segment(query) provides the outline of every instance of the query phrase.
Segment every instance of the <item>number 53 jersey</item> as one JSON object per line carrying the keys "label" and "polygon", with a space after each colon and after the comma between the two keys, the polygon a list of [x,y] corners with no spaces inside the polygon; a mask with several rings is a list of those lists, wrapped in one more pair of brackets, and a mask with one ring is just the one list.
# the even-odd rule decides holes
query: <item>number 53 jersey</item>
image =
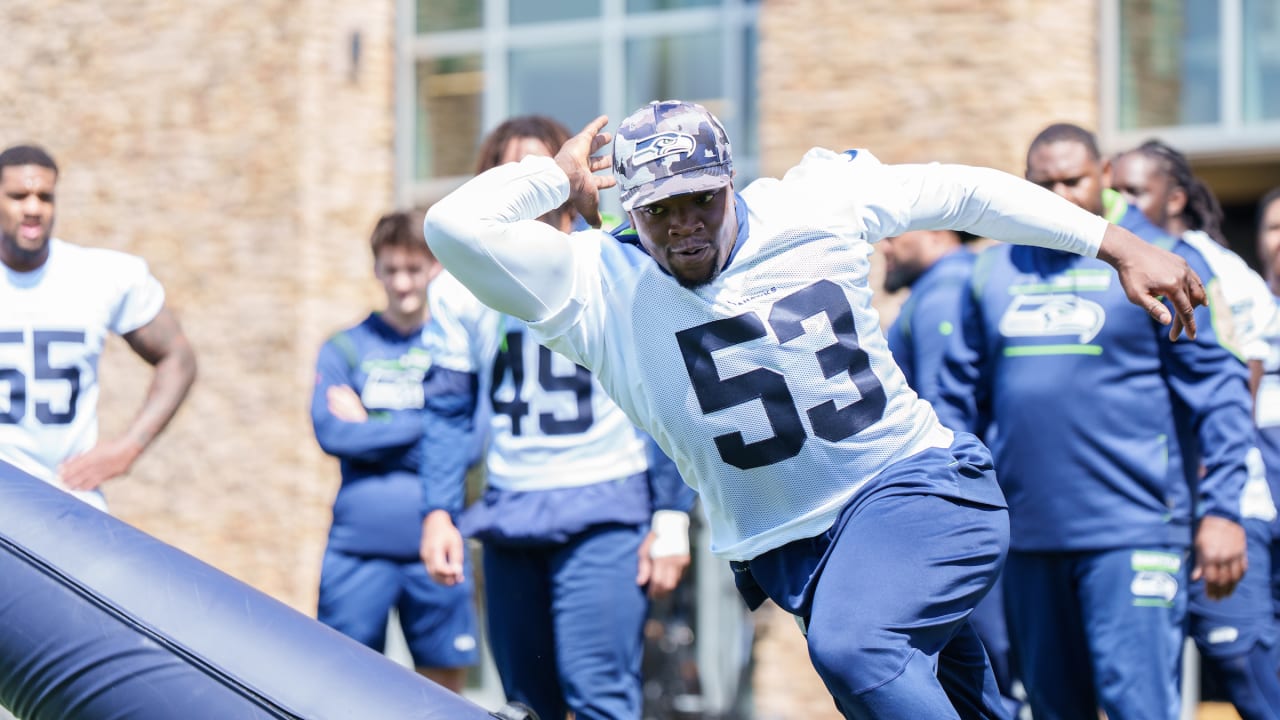
{"label": "number 53 jersey", "polygon": [[[111,250],[81,247],[53,238],[47,262],[35,271],[20,274],[3,266],[6,280],[0,284],[0,458],[55,485],[58,464],[91,448],[97,441],[98,362],[108,333],[125,334],[151,323],[164,305],[164,290],[142,259]],[[101,495],[95,492],[75,494],[101,507]]]}
{"label": "number 53 jersey", "polygon": [[[684,478],[698,490],[711,523],[713,552],[732,561],[749,559],[788,542],[824,533],[850,498],[889,465],[932,447],[949,447],[953,435],[938,422],[930,405],[916,396],[893,361],[870,300],[868,230],[852,202],[821,207],[808,196],[814,184],[760,180],[744,189],[737,202],[739,233],[733,254],[719,276],[701,288],[685,289],[647,257],[637,243],[619,242],[600,233],[598,246],[577,251],[575,289],[566,308],[530,327],[550,346],[594,369],[607,390],[677,463]],[[928,488],[924,492],[955,492],[944,488]]]}

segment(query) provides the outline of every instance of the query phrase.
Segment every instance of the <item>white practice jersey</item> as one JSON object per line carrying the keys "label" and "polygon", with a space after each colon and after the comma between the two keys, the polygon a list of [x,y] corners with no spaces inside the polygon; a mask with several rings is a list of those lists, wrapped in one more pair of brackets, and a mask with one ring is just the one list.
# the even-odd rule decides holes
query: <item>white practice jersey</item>
{"label": "white practice jersey", "polygon": [[[113,250],[85,248],[52,238],[48,260],[41,268],[29,273],[17,273],[4,266],[5,282],[0,285],[0,459],[57,486],[56,470],[62,462],[93,447],[97,440],[98,364],[108,332],[122,335],[148,324],[164,306],[164,290],[142,259]],[[74,493],[99,507],[104,507],[100,491]]]}
{"label": "white practice jersey", "polygon": [[1264,373],[1260,381],[1254,405],[1255,409],[1255,423],[1260,430],[1273,433],[1280,429],[1280,298],[1273,296],[1272,301],[1276,311],[1271,320],[1263,329],[1261,335],[1269,350],[1262,360]]}
{"label": "white practice jersey", "polygon": [[480,382],[480,402],[491,403],[486,460],[488,484],[505,490],[528,491],[580,486],[620,479],[648,470],[647,448],[642,436],[587,370],[532,340],[524,323],[484,306],[468,290],[445,272],[432,284],[434,325],[443,335],[444,356],[436,362],[450,369],[478,374]]}
{"label": "white practice jersey", "polygon": [[1203,231],[1189,231],[1183,234],[1182,239],[1199,251],[1217,279],[1218,285],[1231,315],[1231,332],[1219,331],[1219,335],[1227,338],[1234,337],[1234,346],[1245,360],[1265,360],[1269,352],[1269,345],[1262,335],[1276,313],[1276,305],[1266,282],[1235,253],[1219,244]]}
{"label": "white practice jersey", "polygon": [[651,433],[699,493],[710,522],[713,552],[729,560],[746,560],[792,541],[824,533],[849,499],[887,466],[929,448],[948,447],[953,437],[908,386],[889,353],[867,282],[871,242],[912,229],[949,227],[1095,254],[1106,223],[1040,189],[995,171],[949,166],[883,166],[865,151],[856,155],[813,150],[781,180],[759,180],[742,191],[749,236],[740,234],[733,258],[718,277],[698,290],[681,287],[638,248],[595,230],[556,239],[526,221],[565,200],[568,182],[554,163],[531,159],[483,174],[434,207],[426,226],[435,253],[484,299],[536,320],[528,326],[550,346],[588,368],[639,426]]}

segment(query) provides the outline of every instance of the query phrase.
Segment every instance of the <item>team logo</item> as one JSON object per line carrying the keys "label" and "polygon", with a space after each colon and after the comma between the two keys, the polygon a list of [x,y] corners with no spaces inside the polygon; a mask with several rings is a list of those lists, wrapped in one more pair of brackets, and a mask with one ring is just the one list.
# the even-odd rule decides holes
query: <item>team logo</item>
{"label": "team logo", "polygon": [[362,404],[369,410],[410,410],[424,408],[425,396],[423,382],[426,371],[419,367],[403,367],[398,360],[387,365],[367,368],[367,376],[361,391]]}
{"label": "team logo", "polygon": [[454,638],[453,645],[455,649],[460,652],[468,652],[477,648],[477,642],[473,635],[467,634],[460,634]]}
{"label": "team logo", "polygon": [[1000,333],[1006,337],[1044,337],[1070,335],[1077,336],[1080,343],[1087,343],[1099,333],[1105,322],[1105,310],[1098,303],[1070,294],[1049,294],[1045,295],[1023,295],[1016,297],[1002,317],[999,326]]}
{"label": "team logo", "polygon": [[1179,581],[1177,576],[1181,571],[1183,559],[1176,553],[1137,550],[1132,553],[1130,565],[1134,573],[1130,586],[1130,591],[1134,598],[1134,604],[1139,606],[1171,607],[1179,591]]}
{"label": "team logo", "polygon": [[666,132],[638,140],[632,156],[632,163],[638,166],[667,156],[679,154],[690,155],[694,152],[696,144],[694,137],[685,133],[671,132]]}
{"label": "team logo", "polygon": [[1135,574],[1130,586],[1130,591],[1138,599],[1155,599],[1167,603],[1172,603],[1177,596],[1178,588],[1178,582],[1170,573],[1155,571],[1140,571]]}
{"label": "team logo", "polygon": [[1238,628],[1231,626],[1222,626],[1211,629],[1207,635],[1208,644],[1219,644],[1235,642],[1239,637],[1240,634]]}

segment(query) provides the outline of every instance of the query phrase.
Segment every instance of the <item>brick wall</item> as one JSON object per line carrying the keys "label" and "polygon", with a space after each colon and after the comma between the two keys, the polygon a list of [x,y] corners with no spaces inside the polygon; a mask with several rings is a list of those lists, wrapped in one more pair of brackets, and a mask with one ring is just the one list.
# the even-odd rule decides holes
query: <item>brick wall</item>
{"label": "brick wall", "polygon": [[885,162],[906,162],[940,160],[986,165],[1022,174],[1026,145],[1043,126],[1056,121],[1072,121],[1093,129],[1098,120],[1097,43],[1098,10],[1095,2],[1048,3],[1031,0],[862,0],[854,4],[840,0],[766,0],[761,8],[759,81],[763,169],[767,175],[783,171],[812,145],[869,148]]}
{"label": "brick wall", "polygon": [[[0,4],[5,53],[0,53],[0,96],[7,100],[0,122],[0,144],[32,140],[47,146],[62,166],[56,233],[71,242],[116,248],[145,256],[160,279],[199,355],[201,377],[178,417],[127,477],[107,485],[108,499],[116,515],[307,612],[312,612],[320,558],[338,472],[315,446],[307,412],[315,352],[327,333],[359,318],[376,298],[365,241],[369,230],[392,199],[392,2],[351,4],[330,0],[266,0],[249,4],[201,0],[141,0],[129,3],[51,2]],[[139,405],[150,378],[150,369],[116,339],[107,348],[102,363],[101,429],[106,437],[118,433]],[[351,75],[350,33],[362,35],[360,71]]]}

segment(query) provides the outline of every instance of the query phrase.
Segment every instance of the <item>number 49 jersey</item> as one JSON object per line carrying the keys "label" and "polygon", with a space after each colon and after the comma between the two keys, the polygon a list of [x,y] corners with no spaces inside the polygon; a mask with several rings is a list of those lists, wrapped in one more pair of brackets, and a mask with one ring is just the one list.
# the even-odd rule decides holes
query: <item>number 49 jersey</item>
{"label": "number 49 jersey", "polygon": [[531,339],[524,323],[484,306],[446,272],[433,283],[433,292],[439,293],[440,309],[434,316],[440,336],[435,346],[447,348],[437,363],[449,369],[479,374],[481,399],[490,403],[487,483],[507,491],[533,491],[580,486],[625,478],[648,470],[647,450],[642,436],[586,369]]}
{"label": "number 49 jersey", "polygon": [[[148,324],[164,306],[164,290],[142,259],[111,250],[81,247],[52,238],[48,260],[40,269],[23,274],[4,268],[6,281],[0,284],[0,458],[56,485],[56,470],[62,462],[93,447],[97,440],[98,364],[108,332],[122,335]],[[102,508],[99,492],[75,494]]]}

